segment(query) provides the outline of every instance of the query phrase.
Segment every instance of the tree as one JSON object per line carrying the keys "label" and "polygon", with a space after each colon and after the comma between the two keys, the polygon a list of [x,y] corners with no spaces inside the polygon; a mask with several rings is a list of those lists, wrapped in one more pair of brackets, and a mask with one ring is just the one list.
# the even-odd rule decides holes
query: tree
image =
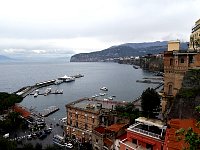
{"label": "tree", "polygon": [[130,123],[133,123],[135,119],[139,117],[140,115],[139,109],[136,109],[134,105],[132,104],[134,103],[128,103],[125,105],[116,105],[115,108],[116,112],[117,110],[118,115],[124,117],[128,117],[130,121]]}
{"label": "tree", "polygon": [[159,114],[160,110],[160,97],[158,93],[152,88],[150,88],[146,89],[142,94],[141,99],[141,105],[143,112],[143,116],[147,117],[148,118],[157,118],[155,117]]}

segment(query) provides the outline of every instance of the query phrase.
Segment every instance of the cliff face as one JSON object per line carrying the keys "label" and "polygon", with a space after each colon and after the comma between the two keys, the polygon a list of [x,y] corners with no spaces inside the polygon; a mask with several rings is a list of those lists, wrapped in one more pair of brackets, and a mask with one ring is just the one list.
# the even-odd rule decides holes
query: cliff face
{"label": "cliff face", "polygon": [[183,80],[183,82],[182,87],[174,100],[174,101],[171,107],[171,110],[168,116],[169,119],[175,118],[184,119],[194,118],[196,119],[200,118],[200,114],[195,109],[195,107],[200,105],[200,69],[198,70],[191,70],[187,72]]}
{"label": "cliff face", "polygon": [[[82,53],[74,55],[71,57],[70,62],[91,62],[106,61],[106,59],[117,58],[121,57],[138,56],[143,56],[149,54],[157,54],[162,52],[166,50],[167,48],[167,41],[160,42],[158,41],[156,42],[138,43],[128,43],[117,46],[113,46],[107,49],[100,51],[93,52],[89,53]],[[188,46],[186,45],[188,44],[186,41],[185,43],[181,43],[181,49],[185,50]]]}

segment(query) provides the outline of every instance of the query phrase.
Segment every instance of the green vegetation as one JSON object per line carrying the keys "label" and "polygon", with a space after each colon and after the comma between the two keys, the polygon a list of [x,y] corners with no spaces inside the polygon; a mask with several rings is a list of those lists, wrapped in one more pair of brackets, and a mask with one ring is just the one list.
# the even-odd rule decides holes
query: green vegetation
{"label": "green vegetation", "polygon": [[15,94],[9,94],[4,92],[0,92],[0,113],[1,113],[5,110],[6,110],[10,107],[14,105],[15,103],[19,103],[24,99],[20,96]]}
{"label": "green vegetation", "polygon": [[9,131],[16,130],[20,128],[22,129],[26,127],[26,122],[20,117],[20,113],[16,112],[11,112],[8,114],[9,115],[5,117],[5,120],[0,120],[0,129],[7,132]]}
{"label": "green vegetation", "polygon": [[115,109],[117,112],[119,116],[126,117],[130,119],[130,123],[134,123],[134,120],[140,116],[140,114],[139,109],[136,109],[134,105],[131,103],[127,103],[127,104],[123,106],[121,105],[117,105],[115,108]]}
{"label": "green vegetation", "polygon": [[158,93],[152,88],[149,88],[147,89],[142,93],[141,100],[142,98],[141,102],[141,106],[143,111],[142,113],[144,117],[151,118],[157,118],[155,117],[159,114],[160,110],[160,97]]}
{"label": "green vegetation", "polygon": [[[176,131],[177,140],[180,141],[180,140],[184,140],[185,143],[188,144],[188,148],[184,147],[186,148],[183,149],[194,150],[200,149],[200,135],[198,133],[194,132],[192,128],[190,127],[186,130],[182,128]],[[200,111],[200,106],[198,106],[197,105],[196,109],[199,113]],[[196,126],[199,128],[200,122],[198,122]]]}

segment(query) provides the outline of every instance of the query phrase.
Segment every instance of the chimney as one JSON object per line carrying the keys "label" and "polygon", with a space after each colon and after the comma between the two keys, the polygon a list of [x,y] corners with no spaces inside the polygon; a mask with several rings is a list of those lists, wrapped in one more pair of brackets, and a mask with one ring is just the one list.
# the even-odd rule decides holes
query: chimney
{"label": "chimney", "polygon": [[180,49],[180,41],[178,40],[174,41],[169,41],[168,44],[168,51],[175,51],[173,50],[179,51]]}

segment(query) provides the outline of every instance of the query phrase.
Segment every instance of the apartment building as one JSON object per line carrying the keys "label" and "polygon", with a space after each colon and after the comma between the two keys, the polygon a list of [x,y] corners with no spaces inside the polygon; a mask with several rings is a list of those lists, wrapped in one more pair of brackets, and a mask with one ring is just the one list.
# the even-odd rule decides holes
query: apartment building
{"label": "apartment building", "polygon": [[166,128],[165,124],[162,121],[154,119],[149,119],[142,117],[140,117],[135,120],[136,123],[132,125],[127,128],[127,138],[124,139],[120,141],[120,150],[162,150],[163,148],[164,143],[164,139]]}
{"label": "apartment building", "polygon": [[75,138],[82,142],[88,142],[92,140],[92,130],[98,126],[108,126],[111,124],[115,123],[116,119],[116,114],[114,110],[115,106],[118,105],[123,105],[126,103],[114,101],[108,101],[100,100],[89,98],[84,98],[73,102],[66,105],[67,115],[67,122],[65,130],[66,134],[67,135],[73,138]]}

